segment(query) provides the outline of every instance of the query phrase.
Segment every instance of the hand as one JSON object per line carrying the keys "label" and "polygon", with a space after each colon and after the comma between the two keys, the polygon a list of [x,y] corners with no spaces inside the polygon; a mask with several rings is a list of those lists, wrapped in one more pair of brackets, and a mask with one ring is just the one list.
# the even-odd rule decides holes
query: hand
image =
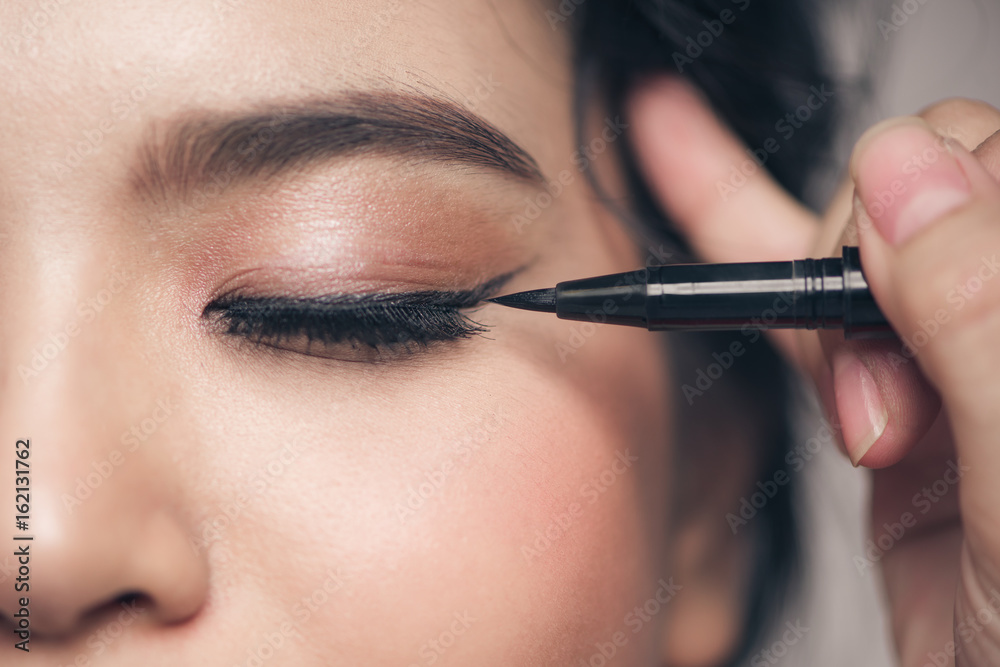
{"label": "hand", "polygon": [[747,160],[746,150],[690,87],[674,78],[651,82],[633,96],[629,108],[635,148],[655,194],[705,262],[792,260],[810,256],[838,256],[841,244],[858,244],[873,294],[903,341],[845,341],[838,332],[772,332],[775,344],[814,380],[829,414],[840,426],[841,444],[854,463],[875,469],[870,548],[854,560],[861,575],[882,570],[902,665],[1000,665],[1000,264],[1000,135],[1000,111],[984,104],[959,100],[936,105],[920,115],[881,123],[863,136],[854,151],[849,177],[822,220],[801,206],[760,169],[734,191],[719,187],[730,182],[732,167]]}

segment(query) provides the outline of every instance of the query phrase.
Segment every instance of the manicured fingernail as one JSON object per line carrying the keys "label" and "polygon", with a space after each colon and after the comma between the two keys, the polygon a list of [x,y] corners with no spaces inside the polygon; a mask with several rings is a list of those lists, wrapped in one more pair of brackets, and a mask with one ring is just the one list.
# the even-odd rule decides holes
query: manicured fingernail
{"label": "manicured fingernail", "polygon": [[875,443],[883,434],[888,422],[888,415],[872,374],[859,358],[851,351],[843,350],[835,354],[833,360],[834,387],[836,404],[841,426],[843,440],[853,464],[857,466]]}
{"label": "manicured fingernail", "polygon": [[971,197],[971,185],[952,153],[947,139],[937,134],[922,120],[914,118],[901,120],[873,128],[859,142],[851,165],[859,195],[870,218],[882,236],[891,244],[902,243],[928,224],[969,201]]}

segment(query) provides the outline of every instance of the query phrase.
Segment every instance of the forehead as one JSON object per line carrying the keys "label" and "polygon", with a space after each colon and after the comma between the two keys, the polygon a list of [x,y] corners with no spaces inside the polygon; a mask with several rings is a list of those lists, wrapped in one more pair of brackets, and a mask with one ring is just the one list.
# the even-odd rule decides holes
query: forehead
{"label": "forehead", "polygon": [[281,103],[351,90],[384,89],[422,91],[450,97],[500,127],[544,163],[561,155],[546,137],[554,121],[569,116],[566,34],[545,21],[545,5],[527,0],[369,0],[324,3],[301,0],[196,0],[144,1],[57,0],[50,3],[0,3],[0,143],[0,163],[9,174],[36,172],[74,152],[114,152],[138,141],[145,122],[195,109],[236,110],[269,102]]}

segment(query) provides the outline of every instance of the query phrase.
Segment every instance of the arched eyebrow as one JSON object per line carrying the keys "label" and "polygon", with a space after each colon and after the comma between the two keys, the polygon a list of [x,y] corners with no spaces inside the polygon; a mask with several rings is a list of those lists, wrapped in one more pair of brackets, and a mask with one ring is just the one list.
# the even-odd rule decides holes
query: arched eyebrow
{"label": "arched eyebrow", "polygon": [[150,125],[131,171],[134,189],[145,197],[157,199],[173,196],[183,197],[213,182],[223,188],[237,182],[265,179],[342,157],[370,155],[396,156],[491,169],[540,187],[546,181],[532,156],[498,128],[462,105],[445,98],[416,93],[387,91],[354,91],[330,100],[322,99],[257,109],[247,113],[222,113],[214,111],[194,111]]}

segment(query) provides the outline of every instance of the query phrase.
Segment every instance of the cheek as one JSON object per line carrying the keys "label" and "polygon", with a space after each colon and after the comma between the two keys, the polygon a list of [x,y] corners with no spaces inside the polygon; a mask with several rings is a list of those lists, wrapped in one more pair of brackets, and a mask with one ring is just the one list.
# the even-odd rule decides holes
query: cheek
{"label": "cheek", "polygon": [[[216,573],[224,588],[245,589],[246,570],[284,573],[261,581],[259,592],[278,613],[269,623],[304,613],[302,601],[313,597],[330,571],[342,582],[297,628],[335,654],[376,664],[438,664],[574,664],[621,631],[629,639],[617,654],[640,663],[657,643],[659,616],[636,626],[625,621],[631,610],[652,596],[662,575],[669,465],[666,370],[654,338],[645,332],[600,326],[571,356],[559,355],[558,344],[570,340],[573,324],[556,322],[530,345],[513,337],[492,343],[491,354],[472,364],[445,364],[412,372],[383,370],[364,380],[302,379],[286,384],[273,376],[262,378],[259,391],[234,392],[226,399],[226,414],[254,415],[204,438],[230,442],[227,461],[205,462],[205,469],[228,469],[233,488],[242,488],[273,460],[281,442],[296,442],[293,461],[276,476],[263,475],[267,484],[249,510],[226,527],[224,542],[232,560]],[[232,502],[234,492],[204,481],[212,508]]]}
{"label": "cheek", "polygon": [[[358,650],[378,642],[376,620],[392,614],[395,658],[417,662],[421,651],[437,651],[430,642],[442,634],[449,643],[455,617],[475,619],[448,653],[446,664],[486,663],[503,656],[508,664],[569,664],[570,659],[593,652],[594,642],[634,628],[625,626],[625,615],[656,586],[658,539],[649,532],[651,515],[662,518],[667,502],[656,508],[647,507],[641,465],[661,465],[663,458],[643,442],[630,441],[625,426],[602,418],[590,399],[555,383],[537,382],[538,392],[505,401],[477,429],[443,434],[447,444],[435,459],[401,475],[389,474],[377,493],[365,501],[364,521],[352,520],[354,539],[339,537],[349,567],[360,568],[350,614],[366,621],[353,629],[359,636]],[[657,635],[648,628],[627,647],[627,653],[643,653]]]}

